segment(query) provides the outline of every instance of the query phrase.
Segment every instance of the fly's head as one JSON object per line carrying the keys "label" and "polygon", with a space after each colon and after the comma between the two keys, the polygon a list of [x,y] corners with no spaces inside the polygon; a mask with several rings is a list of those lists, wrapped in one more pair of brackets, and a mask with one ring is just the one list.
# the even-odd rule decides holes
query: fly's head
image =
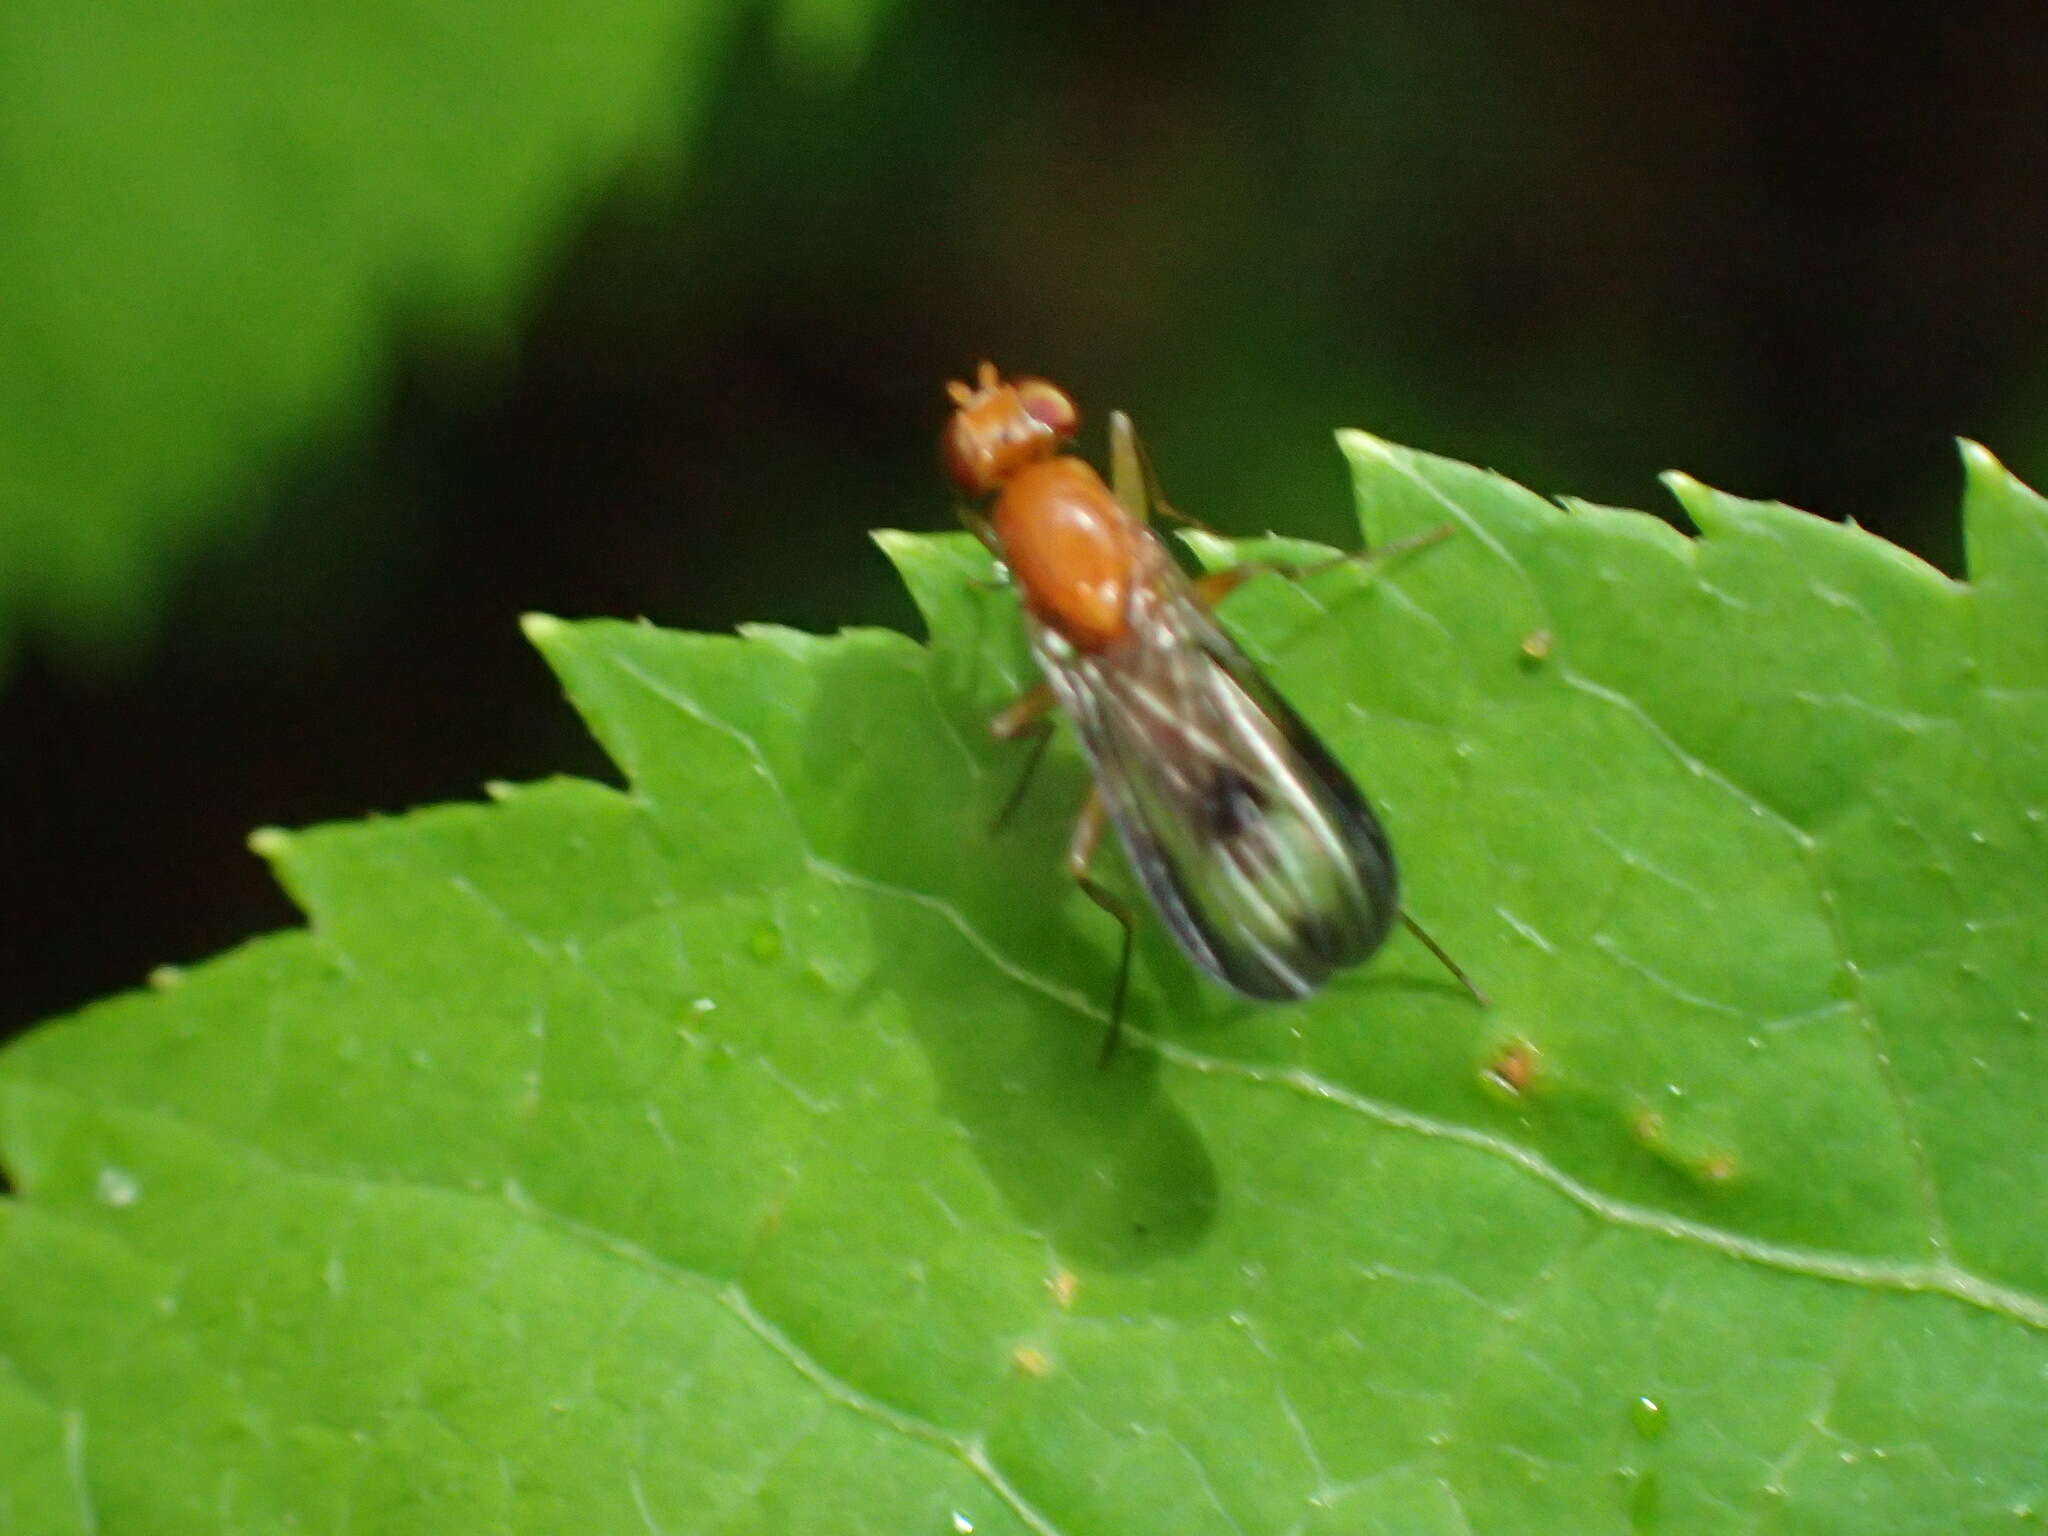
{"label": "fly's head", "polygon": [[991,363],[982,363],[973,386],[955,380],[946,387],[954,409],[941,435],[941,459],[949,479],[964,496],[975,503],[995,492],[1024,468],[1054,456],[1076,432],[1080,417],[1072,399],[1052,383],[1031,377],[1004,381]]}

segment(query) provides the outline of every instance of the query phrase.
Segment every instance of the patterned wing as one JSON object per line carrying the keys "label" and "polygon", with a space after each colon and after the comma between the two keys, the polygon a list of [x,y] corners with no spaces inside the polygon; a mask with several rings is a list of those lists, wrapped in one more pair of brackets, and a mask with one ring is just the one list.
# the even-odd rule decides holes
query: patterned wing
{"label": "patterned wing", "polygon": [[1058,700],[1076,725],[1107,809],[1146,892],[1182,949],[1213,977],[1252,999],[1281,1000],[1310,995],[1334,973],[1376,952],[1399,912],[1397,877],[1391,850],[1374,813],[1342,767],[1208,614],[1162,547],[1159,568],[1134,591],[1130,633],[1112,647],[1082,655],[1046,627],[1031,625],[1033,648]]}

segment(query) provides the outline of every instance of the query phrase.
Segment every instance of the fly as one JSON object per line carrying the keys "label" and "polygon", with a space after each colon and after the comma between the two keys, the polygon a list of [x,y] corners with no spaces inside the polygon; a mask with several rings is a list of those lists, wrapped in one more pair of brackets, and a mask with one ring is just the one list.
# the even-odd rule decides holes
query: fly
{"label": "fly", "polygon": [[1110,416],[1113,491],[1088,463],[1064,450],[1078,428],[1078,411],[1066,393],[1042,379],[1005,380],[983,363],[975,385],[949,384],[954,411],[941,436],[942,462],[968,503],[962,517],[1009,572],[1020,593],[1028,640],[1045,679],[990,722],[998,738],[1036,737],[1031,758],[1003,816],[1019,801],[1060,709],[1074,724],[1094,779],[1065,856],[1069,875],[1124,931],[1102,1061],[1112,1056],[1121,1025],[1135,926],[1130,908],[1088,872],[1106,822],[1114,827],[1145,893],[1182,951],[1212,978],[1248,999],[1279,1001],[1303,998],[1380,948],[1400,920],[1483,1006],[1484,994],[1400,906],[1395,857],[1375,813],[1342,767],[1210,615],[1214,605],[1254,573],[1285,568],[1250,564],[1191,578],[1147,523],[1156,496],[1128,417]]}

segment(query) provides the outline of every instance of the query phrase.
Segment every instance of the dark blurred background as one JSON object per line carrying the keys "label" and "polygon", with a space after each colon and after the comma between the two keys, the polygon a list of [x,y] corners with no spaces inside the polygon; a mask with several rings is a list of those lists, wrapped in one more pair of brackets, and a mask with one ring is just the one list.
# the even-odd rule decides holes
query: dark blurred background
{"label": "dark blurred background", "polygon": [[[865,529],[947,525],[931,449],[944,381],[986,356],[1135,414],[1177,503],[1225,529],[1352,539],[1333,427],[1348,425],[1498,469],[1545,492],[1664,510],[1660,469],[1862,523],[1958,573],[1956,433],[1979,437],[2025,477],[2048,478],[2048,19],[2035,0],[1909,9],[1644,0],[1416,7],[1320,0],[1157,11],[1105,1],[1025,7],[810,3],[595,10],[558,36],[511,16],[469,33],[425,6],[405,37],[272,34],[228,44],[201,28],[93,57],[75,15],[37,1],[0,26],[0,356],[16,383],[0,393],[0,613],[9,645],[0,711],[2,1028],[15,1028],[298,918],[244,842],[247,832],[476,796],[485,780],[608,770],[517,631],[519,613],[646,615],[668,626],[915,624]],[[204,66],[215,83],[185,99],[164,82]],[[91,100],[63,74],[105,67]]]}

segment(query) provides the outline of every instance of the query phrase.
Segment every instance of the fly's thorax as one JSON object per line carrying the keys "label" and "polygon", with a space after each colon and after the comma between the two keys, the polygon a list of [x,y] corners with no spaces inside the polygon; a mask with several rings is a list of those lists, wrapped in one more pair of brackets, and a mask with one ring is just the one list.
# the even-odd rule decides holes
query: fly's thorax
{"label": "fly's thorax", "polygon": [[1063,456],[1029,466],[1009,481],[996,502],[990,521],[1001,555],[1033,616],[1083,654],[1095,654],[1117,643],[1128,632],[1132,592],[1145,573],[1149,536],[1116,499],[1093,469],[1079,459]]}

